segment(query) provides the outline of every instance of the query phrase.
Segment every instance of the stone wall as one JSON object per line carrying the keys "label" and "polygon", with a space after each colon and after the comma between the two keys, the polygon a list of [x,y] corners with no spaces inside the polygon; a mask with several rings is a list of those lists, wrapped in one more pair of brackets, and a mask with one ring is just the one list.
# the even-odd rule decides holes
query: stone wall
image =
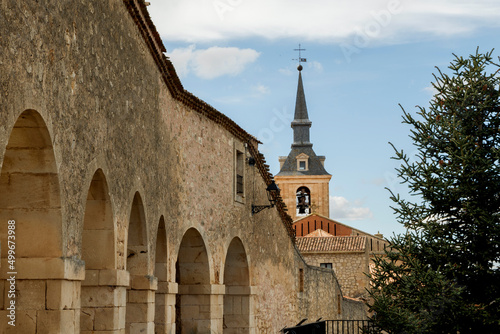
{"label": "stone wall", "polygon": [[[0,333],[155,333],[175,333],[176,326],[184,332],[210,333],[272,333],[305,317],[340,318],[338,306],[341,294],[333,274],[307,266],[297,251],[282,212],[272,208],[252,216],[251,205],[266,203],[266,178],[261,169],[244,164],[244,193],[236,200],[234,182],[238,151],[246,158],[255,153],[256,142],[233,122],[206,107],[202,102],[172,86],[176,71],[152,49],[160,48],[144,15],[142,1],[19,1],[3,0],[0,4],[0,234],[1,247],[0,286],[4,296],[0,303]],[[8,221],[15,221],[15,262],[9,270],[8,245]],[[9,306],[14,300],[16,328],[8,324]],[[9,297],[10,281],[15,276],[15,297]]]}
{"label": "stone wall", "polygon": [[341,288],[344,295],[355,298],[360,297],[367,297],[367,291],[365,290],[369,284],[369,278],[364,274],[369,272],[369,263],[370,259],[367,252],[336,252],[332,253],[303,253],[303,257],[309,265],[315,266],[319,266],[323,263],[332,263],[332,268],[336,275]]}

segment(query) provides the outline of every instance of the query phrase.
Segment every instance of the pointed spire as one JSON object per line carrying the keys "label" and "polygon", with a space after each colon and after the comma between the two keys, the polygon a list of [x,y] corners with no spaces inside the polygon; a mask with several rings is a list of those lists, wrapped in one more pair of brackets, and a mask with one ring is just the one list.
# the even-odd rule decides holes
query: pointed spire
{"label": "pointed spire", "polygon": [[291,124],[294,132],[294,139],[292,147],[301,146],[307,146],[311,147],[313,143],[310,143],[309,130],[311,126],[312,122],[309,120],[308,115],[305,97],[302,80],[301,71],[303,68],[300,64],[298,67],[299,75],[297,93],[294,119]]}

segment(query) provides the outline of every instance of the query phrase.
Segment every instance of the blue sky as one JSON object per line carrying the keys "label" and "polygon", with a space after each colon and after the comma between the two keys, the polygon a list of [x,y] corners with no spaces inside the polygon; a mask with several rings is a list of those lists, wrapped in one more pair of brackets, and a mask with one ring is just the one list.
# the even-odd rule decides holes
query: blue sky
{"label": "blue sky", "polygon": [[[370,233],[380,232],[387,236],[405,231],[394,216],[387,187],[403,195],[407,194],[407,188],[400,184],[394,169],[399,164],[390,157],[394,154],[389,142],[411,154],[414,150],[408,136],[410,128],[401,123],[400,103],[407,111],[416,112],[415,105],[426,106],[434,93],[431,84],[436,66],[446,71],[454,53],[465,57],[474,52],[478,46],[485,53],[498,46],[500,31],[500,0],[463,1],[459,0],[334,0],[299,1],[295,0],[150,0],[149,11],[184,87],[228,116],[264,143],[260,148],[275,175],[279,170],[278,157],[288,155],[292,139],[290,124],[293,118],[298,75],[295,49],[301,44],[305,50],[301,56],[307,59],[302,72],[309,117],[312,122],[311,139],[316,154],[326,156],[325,167],[332,176],[330,187],[330,217]],[[500,49],[493,54],[500,56]]]}

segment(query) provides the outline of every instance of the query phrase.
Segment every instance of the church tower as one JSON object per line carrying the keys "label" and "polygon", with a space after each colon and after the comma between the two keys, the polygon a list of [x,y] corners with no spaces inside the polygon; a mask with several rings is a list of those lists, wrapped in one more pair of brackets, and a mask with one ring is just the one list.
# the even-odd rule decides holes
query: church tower
{"label": "church tower", "polygon": [[288,212],[294,221],[309,214],[313,213],[321,215],[329,218],[329,183],[331,176],[324,168],[325,157],[316,155],[312,147],[313,145],[310,141],[310,130],[312,123],[309,119],[308,114],[303,86],[301,72],[303,68],[300,64],[298,67],[299,75],[294,120],[290,123],[293,130],[293,141],[289,155],[280,157],[280,172],[275,176],[275,180],[281,190],[281,195],[288,208]]}

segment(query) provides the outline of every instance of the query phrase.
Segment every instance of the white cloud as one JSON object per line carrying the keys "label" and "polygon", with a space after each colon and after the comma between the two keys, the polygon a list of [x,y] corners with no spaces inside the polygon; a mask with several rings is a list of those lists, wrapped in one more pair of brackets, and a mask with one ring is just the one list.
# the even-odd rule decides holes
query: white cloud
{"label": "white cloud", "polygon": [[346,220],[350,221],[355,220],[359,220],[368,219],[374,217],[370,209],[365,207],[362,207],[361,204],[357,201],[353,203],[343,197],[339,196],[330,196],[330,216],[334,219],[341,221]]}
{"label": "white cloud", "polygon": [[428,86],[423,88],[423,91],[427,93],[428,93],[433,96],[437,94],[438,94],[438,92],[436,88],[435,88],[431,85]]}
{"label": "white cloud", "polygon": [[269,87],[259,84],[260,85],[253,86],[253,90],[260,95],[267,94],[271,93]]}
{"label": "white cloud", "polygon": [[312,62],[308,62],[308,67],[313,69],[318,72],[322,72],[323,70],[323,66],[320,62],[316,61],[310,61]]}
{"label": "white cloud", "polygon": [[169,55],[180,77],[187,75],[191,70],[197,76],[204,79],[211,79],[225,75],[236,75],[242,72],[248,64],[252,63],[259,57],[260,53],[252,49],[241,49],[234,47],[211,47],[207,49],[201,49],[197,50],[195,45],[191,45],[186,48],[178,48],[171,51]]}
{"label": "white cloud", "polygon": [[292,38],[303,41],[349,42],[354,43],[356,38],[364,38],[368,40],[360,43],[403,43],[408,35],[412,38],[434,36],[462,36],[482,27],[500,27],[500,2],[496,0],[422,0],[418,1],[404,0],[319,0],[306,2],[297,0],[213,0],[207,1],[165,0],[152,0],[149,10],[161,35],[166,41],[203,42],[251,37],[263,37],[268,39],[285,38]]}

